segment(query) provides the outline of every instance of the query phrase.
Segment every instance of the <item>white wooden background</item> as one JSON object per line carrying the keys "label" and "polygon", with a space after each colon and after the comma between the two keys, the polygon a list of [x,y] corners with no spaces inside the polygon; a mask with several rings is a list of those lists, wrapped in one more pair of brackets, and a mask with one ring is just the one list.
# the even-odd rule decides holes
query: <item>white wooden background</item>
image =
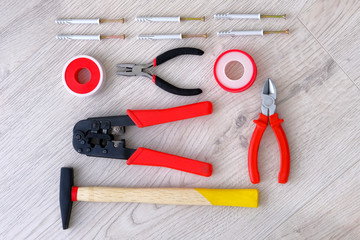
{"label": "white wooden background", "polygon": [[[359,154],[360,144],[360,51],[360,2],[355,0],[241,1],[190,0],[174,1],[147,0],[131,1],[99,0],[93,1],[45,0],[11,1],[1,0],[0,16],[0,149],[1,157],[0,180],[0,239],[7,239],[272,239],[360,239],[360,158]],[[138,109],[166,108],[206,100],[213,101],[214,113],[208,116],[141,129],[130,127],[126,135],[129,148],[141,146],[212,163],[214,167],[213,177],[206,178],[169,169],[139,166],[128,166],[121,160],[93,158],[78,154],[72,147],[72,128],[76,122],[87,117],[125,114],[127,108]],[[260,192],[260,205],[258,209],[117,203],[74,203],[70,229],[62,231],[58,195],[60,169],[63,165],[75,167],[75,181],[78,186],[160,187],[258,188]],[[254,126],[252,120],[258,117],[260,109],[260,93],[264,80],[269,77],[273,79],[278,89],[278,113],[285,121],[283,125],[290,144],[292,163],[289,182],[283,186],[277,183],[279,167],[279,151],[275,137],[268,127],[260,147],[259,163],[262,182],[255,186],[250,183],[247,171],[247,149]],[[192,97],[182,97],[169,94],[156,87],[146,78],[128,78],[115,76],[115,64],[122,62],[147,63],[163,51],[182,46],[197,47],[206,51],[202,57],[191,56],[178,58],[159,67],[155,72],[167,80],[182,87],[202,87],[203,94]],[[243,50],[252,55],[258,67],[258,76],[253,86],[245,92],[236,94],[226,92],[217,85],[212,73],[214,61],[223,51],[234,48]],[[68,94],[62,85],[61,74],[64,64],[72,57],[80,54],[91,55],[103,63],[107,73],[106,85],[98,95],[82,99]],[[290,29],[291,35],[272,35],[262,37],[216,38],[216,30],[237,29]],[[55,40],[55,35],[62,33],[78,33],[127,34],[127,40],[110,40],[98,42],[71,42]],[[222,12],[288,14],[288,20],[271,20],[215,21],[211,16]],[[58,26],[53,22],[58,17],[88,18],[92,17],[111,18],[125,17],[127,24],[104,24],[97,26]],[[141,33],[209,33],[209,39],[190,39],[182,41],[137,41],[135,36]],[[158,23],[150,24],[134,22],[134,18],[139,15],[207,16],[207,22]]]}

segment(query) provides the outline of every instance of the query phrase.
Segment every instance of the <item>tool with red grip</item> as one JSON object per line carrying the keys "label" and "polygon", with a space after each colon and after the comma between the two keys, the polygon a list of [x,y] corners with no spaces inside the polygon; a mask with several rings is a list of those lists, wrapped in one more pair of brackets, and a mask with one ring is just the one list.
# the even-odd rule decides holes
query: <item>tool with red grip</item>
{"label": "tool with red grip", "polygon": [[127,110],[127,115],[107,117],[90,118],[78,122],[73,129],[73,146],[77,152],[89,156],[109,158],[127,159],[127,165],[143,165],[150,166],[165,167],[208,177],[212,175],[212,165],[208,163],[156,151],[144,148],[132,149],[125,147],[125,139],[119,139],[120,134],[125,132],[125,126],[135,125],[141,128],[154,125],[191,118],[207,115],[212,113],[212,104],[208,101],[203,102],[166,109],[154,110]]}
{"label": "tool with red grip", "polygon": [[257,160],[258,156],[258,150],[262,136],[267,126],[269,121],[277,139],[280,148],[281,160],[279,176],[279,183],[286,183],[288,180],[290,169],[290,154],[288,142],[284,131],[281,125],[281,123],[285,120],[277,118],[279,114],[275,113],[276,107],[275,103],[276,97],[276,89],[275,85],[271,79],[268,79],[263,86],[262,93],[262,106],[260,115],[258,120],[254,120],[256,127],[253,133],[250,143],[248,155],[248,168],[251,182],[255,184],[260,182],[260,178],[258,170]]}
{"label": "tool with red grip", "polygon": [[194,89],[187,89],[179,88],[167,82],[154,74],[150,74],[144,71],[144,69],[155,67],[169,60],[181,55],[202,55],[205,53],[201,50],[196,48],[182,47],[184,48],[178,48],[172,49],[160,55],[153,60],[153,62],[146,64],[131,64],[125,63],[117,64],[118,72],[115,74],[123,76],[142,76],[150,78],[157,86],[166,91],[173,94],[184,96],[191,96],[201,94],[202,90],[198,88]]}

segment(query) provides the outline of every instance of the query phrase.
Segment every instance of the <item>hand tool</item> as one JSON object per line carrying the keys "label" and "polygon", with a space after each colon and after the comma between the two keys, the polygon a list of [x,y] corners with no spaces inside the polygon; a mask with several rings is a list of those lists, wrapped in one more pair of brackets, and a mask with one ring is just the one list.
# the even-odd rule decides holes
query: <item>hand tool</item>
{"label": "hand tool", "polygon": [[187,89],[179,88],[165,81],[156,75],[152,75],[144,71],[144,70],[148,68],[155,67],[169,60],[181,55],[197,55],[201,56],[204,52],[202,50],[194,48],[189,48],[185,47],[183,48],[176,48],[163,53],[154,59],[151,63],[145,64],[127,64],[129,63],[121,64],[117,64],[118,70],[116,73],[117,75],[126,76],[142,76],[150,78],[156,85],[166,91],[177,95],[188,96],[197,95],[203,92],[200,88],[192,89]]}
{"label": "hand tool", "polygon": [[127,110],[127,115],[106,117],[90,118],[80,121],[74,126],[73,133],[73,144],[74,148],[77,152],[88,156],[123,159],[127,159],[127,165],[140,165],[164,167],[170,168],[203,176],[209,177],[212,173],[212,165],[208,163],[160,152],[141,147],[136,149],[125,148],[125,139],[119,139],[121,134],[125,133],[125,126],[130,126],[135,125],[141,128],[154,125],[175,121],[207,115],[212,113],[212,103],[207,101],[198,103],[166,109],[156,110]]}
{"label": "hand tool", "polygon": [[139,22],[177,22],[184,21],[199,20],[205,22],[205,16],[203,17],[192,18],[180,17],[181,16],[173,17],[162,17],[144,16],[139,16],[141,17],[136,17],[135,20]]}
{"label": "hand tool", "polygon": [[279,114],[275,113],[276,107],[275,103],[276,97],[276,89],[275,85],[271,79],[269,79],[264,83],[261,96],[262,100],[261,112],[258,120],[254,120],[256,127],[254,131],[250,142],[248,156],[248,168],[251,182],[255,184],[260,182],[260,178],[258,170],[257,160],[258,156],[258,150],[262,136],[267,126],[269,121],[277,139],[280,149],[281,156],[281,160],[279,178],[279,183],[286,183],[288,180],[290,169],[290,154],[288,142],[284,131],[281,125],[281,123],[285,120],[277,118]]}
{"label": "hand tool", "polygon": [[207,34],[198,34],[192,35],[186,34],[188,35],[182,34],[153,34],[149,35],[138,35],[137,39],[140,40],[176,40],[180,40],[186,38],[207,38]]}
{"label": "hand tool", "polygon": [[196,205],[245,207],[258,208],[258,189],[217,189],[195,188],[126,188],[104,187],[80,187],[74,186],[74,177],[73,168],[61,167],[60,184],[60,192],[59,196],[60,208],[63,230],[69,228],[72,206],[74,201],[95,202],[129,202],[178,205]]}
{"label": "hand tool", "polygon": [[[80,97],[89,96],[94,94],[101,89],[103,82],[105,79],[105,72],[102,67],[100,63],[94,58],[90,56],[84,55],[80,55],[72,58],[66,63],[63,72],[63,83],[66,89],[72,94]],[[89,81],[85,83],[81,83],[78,78],[78,74],[82,69],[86,69],[90,72],[90,77]]]}
{"label": "hand tool", "polygon": [[56,35],[56,39],[65,40],[97,40],[99,41],[105,39],[125,39],[125,34],[119,35],[102,35],[98,34],[96,35]]}
{"label": "hand tool", "polygon": [[215,14],[214,17],[216,19],[224,19],[228,20],[239,19],[256,19],[260,20],[262,18],[281,18],[286,19],[286,14],[280,15],[264,15],[259,13],[257,14],[235,14],[228,13],[224,14]]}
{"label": "hand tool", "polygon": [[[217,59],[214,66],[214,76],[218,84],[226,91],[235,93],[244,91],[250,87],[251,87],[255,80],[257,75],[257,68],[255,63],[251,56],[245,52],[237,49],[233,49],[225,52],[220,55]],[[244,69],[243,75],[238,79],[230,79],[226,74],[225,68],[230,63],[235,61],[241,63]]]}
{"label": "hand tool", "polygon": [[117,22],[124,23],[124,18],[118,19],[104,19],[97,18],[93,19],[57,19],[55,22],[58,24],[66,24],[70,25],[71,24],[93,24],[110,23]]}
{"label": "hand tool", "polygon": [[252,30],[240,31],[232,31],[234,30],[226,31],[221,31],[217,33],[218,36],[225,37],[245,36],[262,36],[265,34],[289,34],[289,29],[285,30],[277,31]]}

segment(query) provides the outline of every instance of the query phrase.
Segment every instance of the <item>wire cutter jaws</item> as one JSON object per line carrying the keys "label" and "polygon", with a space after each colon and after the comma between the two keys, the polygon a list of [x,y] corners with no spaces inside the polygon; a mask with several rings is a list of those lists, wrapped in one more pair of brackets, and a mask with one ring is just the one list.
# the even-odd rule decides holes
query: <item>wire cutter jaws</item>
{"label": "wire cutter jaws", "polygon": [[270,79],[269,79],[264,83],[261,96],[262,98],[262,102],[261,111],[265,116],[269,116],[274,114],[276,109],[276,103],[275,105],[276,95],[276,87],[272,80]]}

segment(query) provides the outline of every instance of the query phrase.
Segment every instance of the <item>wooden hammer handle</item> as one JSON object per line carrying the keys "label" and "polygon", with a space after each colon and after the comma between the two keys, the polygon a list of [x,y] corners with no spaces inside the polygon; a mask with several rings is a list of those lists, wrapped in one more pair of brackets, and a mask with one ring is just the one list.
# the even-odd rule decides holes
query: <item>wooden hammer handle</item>
{"label": "wooden hammer handle", "polygon": [[185,205],[217,205],[243,207],[258,207],[258,189],[215,189],[193,188],[123,188],[101,187],[73,187],[72,194],[72,200],[75,201],[100,202],[136,202],[162,204]]}

